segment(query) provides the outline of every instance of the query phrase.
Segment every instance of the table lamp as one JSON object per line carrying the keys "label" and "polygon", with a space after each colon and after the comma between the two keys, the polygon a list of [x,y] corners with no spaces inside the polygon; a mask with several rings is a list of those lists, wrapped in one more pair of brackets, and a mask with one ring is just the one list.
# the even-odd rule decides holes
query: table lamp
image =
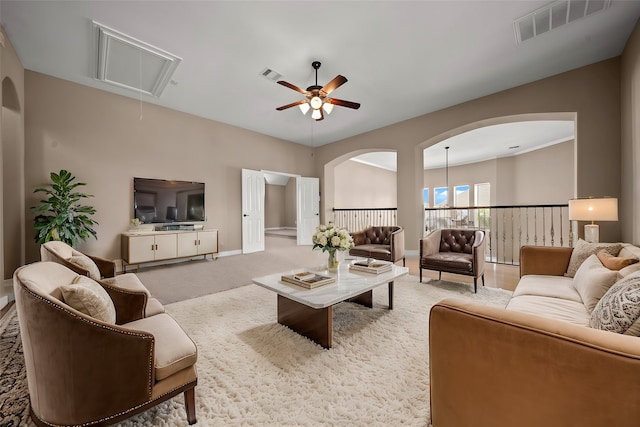
{"label": "table lamp", "polygon": [[584,229],[585,241],[595,243],[599,242],[599,227],[594,221],[618,221],[618,202],[617,198],[612,198],[606,197],[604,198],[595,198],[573,199],[569,200],[568,209],[569,220],[586,221],[591,221],[591,224],[586,224]]}

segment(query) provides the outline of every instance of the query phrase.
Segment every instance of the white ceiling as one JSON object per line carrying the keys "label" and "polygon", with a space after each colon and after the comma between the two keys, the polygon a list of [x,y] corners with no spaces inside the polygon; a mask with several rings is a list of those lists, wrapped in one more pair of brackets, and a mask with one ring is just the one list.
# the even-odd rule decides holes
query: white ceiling
{"label": "white ceiling", "polygon": [[[517,45],[512,21],[548,3],[544,1],[230,1],[0,1],[0,19],[25,68],[86,85],[306,145],[319,146],[555,74],[620,55],[640,13],[640,1],[613,1],[610,8],[569,24]],[[94,45],[92,20],[182,58],[172,80],[158,98],[109,85],[94,78]],[[301,95],[259,75],[267,66],[283,75],[282,79],[303,88],[315,83],[311,61],[323,62],[317,77],[321,86],[340,73],[350,79],[331,96],[363,104],[359,111],[338,107],[324,121],[316,122],[295,108],[279,112],[274,108],[301,99]]]}

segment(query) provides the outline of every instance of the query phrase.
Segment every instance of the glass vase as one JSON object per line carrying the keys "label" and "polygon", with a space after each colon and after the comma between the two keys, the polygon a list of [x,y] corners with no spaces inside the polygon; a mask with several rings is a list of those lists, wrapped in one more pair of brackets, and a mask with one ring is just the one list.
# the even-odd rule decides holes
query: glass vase
{"label": "glass vase", "polygon": [[338,259],[336,255],[336,251],[334,249],[333,251],[329,251],[329,255],[327,264],[327,268],[329,272],[337,272],[339,263]]}

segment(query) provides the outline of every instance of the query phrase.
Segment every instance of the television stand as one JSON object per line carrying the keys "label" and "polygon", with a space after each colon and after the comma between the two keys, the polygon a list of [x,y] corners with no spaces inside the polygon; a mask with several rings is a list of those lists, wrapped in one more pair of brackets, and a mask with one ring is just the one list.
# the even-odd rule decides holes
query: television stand
{"label": "television stand", "polygon": [[218,229],[208,230],[179,230],[138,232],[132,233],[128,232],[121,235],[121,251],[123,263],[123,269],[126,273],[128,265],[137,265],[172,260],[182,258],[190,258],[202,256],[206,259],[207,255],[211,255],[214,260],[219,253],[218,242]]}

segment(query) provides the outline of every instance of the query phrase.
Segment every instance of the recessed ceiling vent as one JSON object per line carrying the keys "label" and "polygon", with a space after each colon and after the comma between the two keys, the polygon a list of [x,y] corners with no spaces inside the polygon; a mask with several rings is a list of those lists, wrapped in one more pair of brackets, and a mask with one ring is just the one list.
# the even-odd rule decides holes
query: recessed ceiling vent
{"label": "recessed ceiling vent", "polygon": [[518,44],[589,15],[605,10],[611,6],[612,0],[560,0],[551,3],[524,16],[514,21],[514,28],[517,44]]}
{"label": "recessed ceiling vent", "polygon": [[96,78],[107,83],[156,97],[160,96],[180,62],[181,58],[102,25],[94,21],[93,24],[95,31],[97,45],[96,72]]}
{"label": "recessed ceiling vent", "polygon": [[276,82],[281,79],[282,76],[283,75],[267,67],[260,74],[264,77],[274,82]]}

